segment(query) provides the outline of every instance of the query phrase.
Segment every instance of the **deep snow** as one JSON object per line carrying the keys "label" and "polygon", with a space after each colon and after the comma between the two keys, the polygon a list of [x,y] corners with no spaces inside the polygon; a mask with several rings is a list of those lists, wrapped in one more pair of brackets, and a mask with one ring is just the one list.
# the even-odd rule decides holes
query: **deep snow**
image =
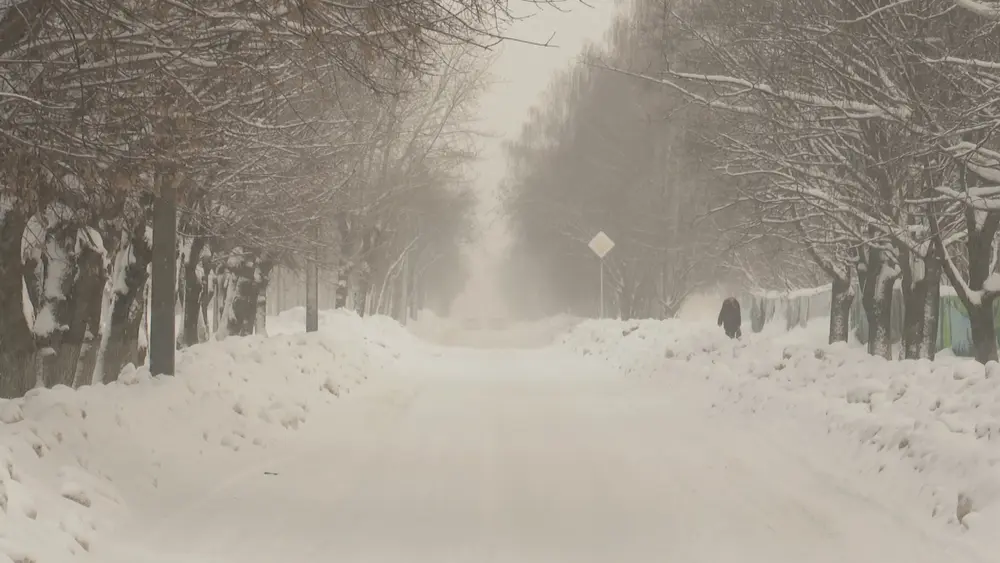
{"label": "deep snow", "polygon": [[562,339],[561,344],[584,355],[600,357],[630,377],[658,382],[669,390],[692,382],[711,393],[712,409],[763,424],[769,434],[786,438],[796,434],[804,435],[803,455],[819,448],[837,453],[834,458],[850,460],[844,469],[856,488],[867,485],[922,516],[974,543],[1000,553],[1000,365],[992,363],[985,367],[972,360],[941,354],[936,361],[890,361],[867,355],[860,346],[824,345],[828,319],[817,319],[808,328],[784,333],[772,327],[732,342],[711,324],[688,321],[584,322]]}
{"label": "deep snow", "polygon": [[410,340],[399,325],[377,318],[364,322],[351,314],[323,313],[324,333],[300,334],[304,313],[297,309],[271,321],[271,338],[233,338],[180,351],[176,378],[150,377],[146,369],[124,371],[118,383],[73,389],[34,390],[22,400],[0,400],[0,563],[72,561],[87,554],[97,539],[132,518],[164,514],[193,500],[205,484],[218,482],[267,457],[314,414],[326,410],[371,375],[391,373]]}
{"label": "deep snow", "polygon": [[434,318],[413,329],[438,344],[422,342],[390,319],[324,312],[319,334],[301,335],[302,309],[269,320],[270,338],[232,338],[182,351],[176,378],[151,378],[143,370],[127,372],[120,383],[86,388],[39,391],[22,400],[0,401],[0,563],[83,561],[107,562],[518,561],[853,562],[998,561],[998,375],[968,361],[948,358],[935,362],[884,362],[847,347],[814,346],[826,337],[821,326],[786,334],[765,332],[730,342],[714,326],[696,321],[640,322],[556,320],[469,332]]}

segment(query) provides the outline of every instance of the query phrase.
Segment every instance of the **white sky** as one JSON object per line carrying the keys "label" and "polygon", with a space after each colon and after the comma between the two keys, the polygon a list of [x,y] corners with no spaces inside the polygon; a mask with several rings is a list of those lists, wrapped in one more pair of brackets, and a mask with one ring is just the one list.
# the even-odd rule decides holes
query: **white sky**
{"label": "white sky", "polygon": [[[453,310],[454,314],[487,314],[488,302],[498,306],[492,281],[495,277],[495,268],[505,246],[501,222],[497,221],[499,210],[498,189],[506,173],[506,163],[502,148],[503,142],[517,137],[531,107],[538,103],[556,73],[572,64],[588,41],[601,42],[616,8],[616,0],[588,0],[587,4],[573,0],[563,0],[557,9],[550,7],[538,8],[527,2],[511,2],[519,12],[531,16],[516,23],[504,34],[509,37],[543,44],[551,38],[552,47],[542,47],[507,40],[496,48],[496,58],[491,68],[492,87],[480,98],[479,128],[497,137],[481,140],[481,157],[475,168],[476,189],[481,198],[479,216],[484,228],[483,237],[472,254],[472,277],[465,295],[457,301]],[[467,310],[473,303],[476,311]]]}
{"label": "white sky", "polygon": [[551,36],[554,47],[543,47],[510,41],[506,41],[496,48],[498,55],[490,70],[494,84],[480,99],[480,127],[500,137],[483,141],[482,158],[477,167],[477,188],[483,195],[494,194],[505,173],[506,166],[501,147],[503,140],[516,138],[532,106],[539,102],[542,94],[548,87],[556,72],[571,65],[587,41],[601,42],[615,9],[615,0],[589,0],[587,4],[573,0],[563,0],[558,10],[552,7],[538,8],[528,2],[514,3],[520,11],[531,16],[514,24],[505,36],[544,44]]}

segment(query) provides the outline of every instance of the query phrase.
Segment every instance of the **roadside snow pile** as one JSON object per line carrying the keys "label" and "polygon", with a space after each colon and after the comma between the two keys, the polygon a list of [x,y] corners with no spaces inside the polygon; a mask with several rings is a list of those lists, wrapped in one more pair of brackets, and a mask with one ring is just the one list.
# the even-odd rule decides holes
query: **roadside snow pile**
{"label": "roadside snow pile", "polygon": [[[224,477],[271,456],[268,447],[279,444],[283,436],[308,423],[311,417],[370,376],[395,369],[399,355],[394,342],[406,342],[402,328],[385,320],[365,320],[346,314],[325,314],[320,332],[229,339],[196,346],[178,353],[177,377],[151,377],[147,369],[127,367],[117,383],[72,390],[66,387],[36,390],[19,400],[0,400],[0,563],[54,562],[93,557],[87,553],[95,539],[143,502],[157,511],[191,490],[191,482],[205,482],[206,475]],[[277,318],[273,325],[292,332],[290,319]]]}
{"label": "roadside snow pile", "polygon": [[581,323],[563,336],[562,345],[584,355],[600,357],[627,375],[647,375],[666,369],[665,361],[689,361],[697,357],[713,353],[721,349],[733,350],[733,343],[719,328],[712,325],[671,319],[666,321],[650,320],[639,320],[626,322],[611,320],[589,320]]}
{"label": "roadside snow pile", "polygon": [[[391,317],[378,315],[362,318],[352,311],[345,309],[319,311],[319,333],[329,333],[338,338],[343,334],[353,334],[362,337],[365,341],[385,349],[392,349],[395,354],[412,350],[417,342],[412,333]],[[269,335],[298,334],[304,332],[305,322],[305,307],[297,307],[283,312],[276,316],[268,318],[267,329]]]}
{"label": "roadside snow pile", "polygon": [[872,474],[884,477],[884,486],[904,487],[892,481],[897,469],[910,475],[908,495],[916,496],[932,517],[961,526],[968,535],[1000,548],[1000,424],[1000,365],[992,363],[985,367],[971,360],[941,354],[936,361],[889,361],[867,355],[863,349],[845,344],[826,345],[826,323],[819,320],[808,328],[784,334],[773,333],[751,334],[738,341],[730,341],[717,326],[676,321],[587,321],[565,336],[562,344],[582,354],[601,357],[630,376],[660,379],[668,385],[678,377],[707,384],[715,408],[746,413],[774,424],[814,427],[817,433],[863,445],[851,450]]}

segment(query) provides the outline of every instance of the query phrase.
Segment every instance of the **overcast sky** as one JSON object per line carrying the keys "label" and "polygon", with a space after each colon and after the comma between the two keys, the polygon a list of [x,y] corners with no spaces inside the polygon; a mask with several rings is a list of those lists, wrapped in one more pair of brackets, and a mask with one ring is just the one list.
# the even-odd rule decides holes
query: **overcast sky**
{"label": "overcast sky", "polygon": [[556,73],[572,64],[588,41],[601,42],[615,11],[615,0],[588,0],[589,5],[568,0],[561,2],[559,10],[550,7],[536,8],[528,2],[511,2],[525,15],[533,15],[514,24],[505,34],[509,37],[543,44],[551,38],[552,47],[541,47],[507,40],[496,48],[496,59],[490,68],[493,85],[480,99],[480,114],[479,129],[492,133],[497,137],[481,140],[481,157],[475,169],[476,189],[481,198],[480,218],[486,229],[484,238],[472,254],[473,274],[466,295],[455,304],[453,314],[469,314],[460,312],[471,306],[480,311],[497,298],[491,282],[495,277],[495,268],[505,243],[501,235],[502,227],[496,221],[499,203],[497,190],[507,170],[502,148],[503,141],[516,138],[532,106],[536,105]]}

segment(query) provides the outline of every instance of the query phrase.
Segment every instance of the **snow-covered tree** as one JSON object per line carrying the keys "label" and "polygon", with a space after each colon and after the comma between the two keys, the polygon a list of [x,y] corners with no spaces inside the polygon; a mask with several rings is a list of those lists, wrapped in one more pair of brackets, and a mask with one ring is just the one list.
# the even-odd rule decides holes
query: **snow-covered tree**
{"label": "snow-covered tree", "polygon": [[[994,22],[972,12],[954,9],[955,2],[927,0],[886,4],[869,0],[752,2],[712,1],[689,5],[660,1],[676,32],[670,46],[683,43],[687,50],[662,72],[628,71],[712,110],[740,117],[741,129],[726,140],[731,172],[766,177],[755,197],[777,212],[770,219],[796,222],[809,218],[810,241],[829,241],[839,262],[846,259],[857,269],[865,308],[874,331],[870,351],[888,357],[888,322],[892,285],[902,277],[906,315],[903,346],[908,357],[932,356],[938,280],[942,272],[956,285],[973,321],[978,360],[985,361],[997,357],[991,305],[995,296],[988,286],[996,222],[972,218],[961,227],[954,219],[961,206],[954,205],[995,170],[989,124],[996,122],[989,96],[994,79],[989,59],[996,51]],[[952,257],[956,251],[966,253],[967,271]]]}
{"label": "snow-covered tree", "polygon": [[[170,332],[178,299],[184,316],[178,342],[184,346],[206,338],[209,323],[223,334],[261,330],[259,313],[270,269],[277,262],[304,264],[332,246],[323,224],[347,209],[342,193],[360,174],[387,115],[397,115],[387,100],[399,95],[415,99],[431,89],[419,79],[434,74],[456,44],[484,46],[500,40],[509,15],[506,0],[462,0],[454,3],[361,1],[355,2],[195,0],[156,2],[14,0],[0,6],[0,233],[0,394],[17,396],[34,384],[81,384],[114,378],[125,363],[143,361],[149,338],[162,357],[172,358],[175,336]],[[144,334],[148,316],[153,318],[153,334]],[[450,169],[434,164],[435,175]],[[399,91],[404,81],[414,92]]]}

